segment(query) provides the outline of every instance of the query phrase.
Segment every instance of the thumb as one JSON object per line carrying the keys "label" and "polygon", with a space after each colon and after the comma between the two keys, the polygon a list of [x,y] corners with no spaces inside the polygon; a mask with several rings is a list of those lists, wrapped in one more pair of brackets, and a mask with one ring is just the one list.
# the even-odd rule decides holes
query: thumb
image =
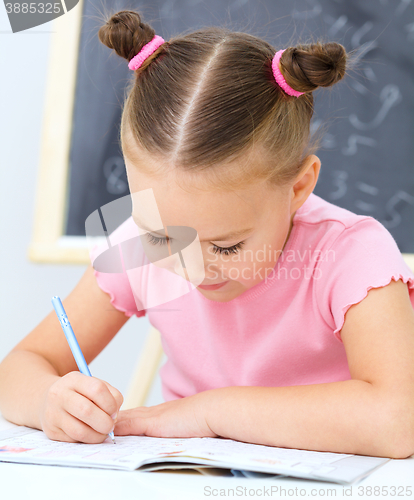
{"label": "thumb", "polygon": [[133,409],[124,410],[119,412],[119,416],[116,422],[115,429],[116,435],[147,435],[148,427],[150,420],[148,412],[148,408],[144,407],[131,408]]}

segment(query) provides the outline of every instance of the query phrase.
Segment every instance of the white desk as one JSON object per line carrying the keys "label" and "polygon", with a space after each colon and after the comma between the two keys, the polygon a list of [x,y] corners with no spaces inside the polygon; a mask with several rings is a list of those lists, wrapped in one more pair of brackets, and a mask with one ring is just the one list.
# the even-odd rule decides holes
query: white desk
{"label": "white desk", "polygon": [[[154,472],[122,471],[54,466],[0,463],[0,498],[6,500],[93,500],[97,498],[101,500],[157,500],[186,499],[193,500],[213,498],[299,498],[307,497],[350,498],[414,498],[414,456],[404,460],[392,460],[352,487],[345,487],[333,483],[289,478],[267,479],[258,479],[231,477],[214,477],[204,476],[196,472]],[[0,415],[0,430],[13,426]]]}

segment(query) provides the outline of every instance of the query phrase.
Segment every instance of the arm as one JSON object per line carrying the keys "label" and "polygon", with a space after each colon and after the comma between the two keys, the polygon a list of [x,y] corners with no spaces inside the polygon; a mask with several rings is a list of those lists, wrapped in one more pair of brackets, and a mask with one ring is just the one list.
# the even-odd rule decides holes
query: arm
{"label": "arm", "polygon": [[282,447],[398,458],[405,458],[414,453],[414,312],[410,301],[406,283],[393,281],[385,287],[371,289],[361,302],[350,307],[347,312],[341,335],[346,351],[352,380],[331,383],[288,387],[229,387],[210,390],[200,394],[206,423],[213,434],[223,437],[253,443]]}
{"label": "arm", "polygon": [[[40,409],[46,393],[53,383],[65,374],[78,369],[54,310],[19,343],[13,349],[0,364],[0,411],[5,418],[17,424],[42,429],[40,421]],[[91,362],[111,340],[128,319],[126,315],[114,308],[110,301],[110,297],[99,288],[91,266],[89,266],[79,282],[63,303],[87,363]]]}

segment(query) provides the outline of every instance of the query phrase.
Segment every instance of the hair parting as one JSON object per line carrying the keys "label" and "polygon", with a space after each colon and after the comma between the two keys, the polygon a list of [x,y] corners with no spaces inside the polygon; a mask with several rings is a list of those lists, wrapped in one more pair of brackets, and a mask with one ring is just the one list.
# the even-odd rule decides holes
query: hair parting
{"label": "hair parting", "polygon": [[[346,74],[348,56],[344,47],[336,42],[302,44],[286,48],[280,58],[279,68],[287,85],[298,92],[304,92],[298,97],[289,95],[277,84],[272,69],[272,61],[276,51],[272,45],[256,36],[219,27],[207,27],[174,37],[162,44],[136,69],[126,92],[121,123],[121,143],[123,152],[137,167],[155,175],[172,169],[186,173],[183,178],[197,176],[202,172],[203,178],[224,189],[244,185],[254,179],[264,179],[276,185],[288,184],[300,173],[304,160],[318,148],[318,141],[310,141],[310,123],[313,113],[314,100],[312,92],[321,87],[329,87],[340,81]],[[142,20],[140,14],[133,10],[123,10],[109,16],[98,32],[100,41],[129,62],[155,37],[155,30]],[[146,161],[142,158],[153,158],[156,162]]]}

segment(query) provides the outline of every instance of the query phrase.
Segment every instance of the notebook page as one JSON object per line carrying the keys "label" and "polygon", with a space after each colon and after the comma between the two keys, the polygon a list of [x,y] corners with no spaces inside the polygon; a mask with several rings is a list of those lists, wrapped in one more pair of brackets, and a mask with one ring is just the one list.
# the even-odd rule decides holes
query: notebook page
{"label": "notebook page", "polygon": [[[193,438],[188,447],[191,455],[210,459],[212,463],[224,466],[260,472],[277,473],[298,477],[313,479],[318,479],[345,484],[350,484],[364,477],[390,460],[386,458],[347,454],[292,449],[258,445],[225,439],[209,438]],[[207,463],[204,459],[201,463]]]}
{"label": "notebook page", "polygon": [[0,432],[0,461],[24,463],[66,465],[82,467],[91,467],[134,470],[148,460],[156,462],[186,450],[183,444],[187,439],[157,438],[142,436],[116,436],[116,445],[108,437],[103,443],[97,444],[71,443],[51,440],[41,431],[21,426],[25,429],[12,429]]}
{"label": "notebook page", "polygon": [[15,462],[134,470],[145,464],[169,461],[176,461],[230,468],[235,468],[268,473],[290,475],[296,477],[319,479],[345,484],[349,484],[364,476],[389,460],[385,458],[358,456],[345,454],[321,452],[264,446],[219,438],[159,438],[143,436],[116,436],[116,445],[108,438],[100,444],[69,443],[51,440],[41,431],[23,427],[0,432],[0,461],[8,461]]}

